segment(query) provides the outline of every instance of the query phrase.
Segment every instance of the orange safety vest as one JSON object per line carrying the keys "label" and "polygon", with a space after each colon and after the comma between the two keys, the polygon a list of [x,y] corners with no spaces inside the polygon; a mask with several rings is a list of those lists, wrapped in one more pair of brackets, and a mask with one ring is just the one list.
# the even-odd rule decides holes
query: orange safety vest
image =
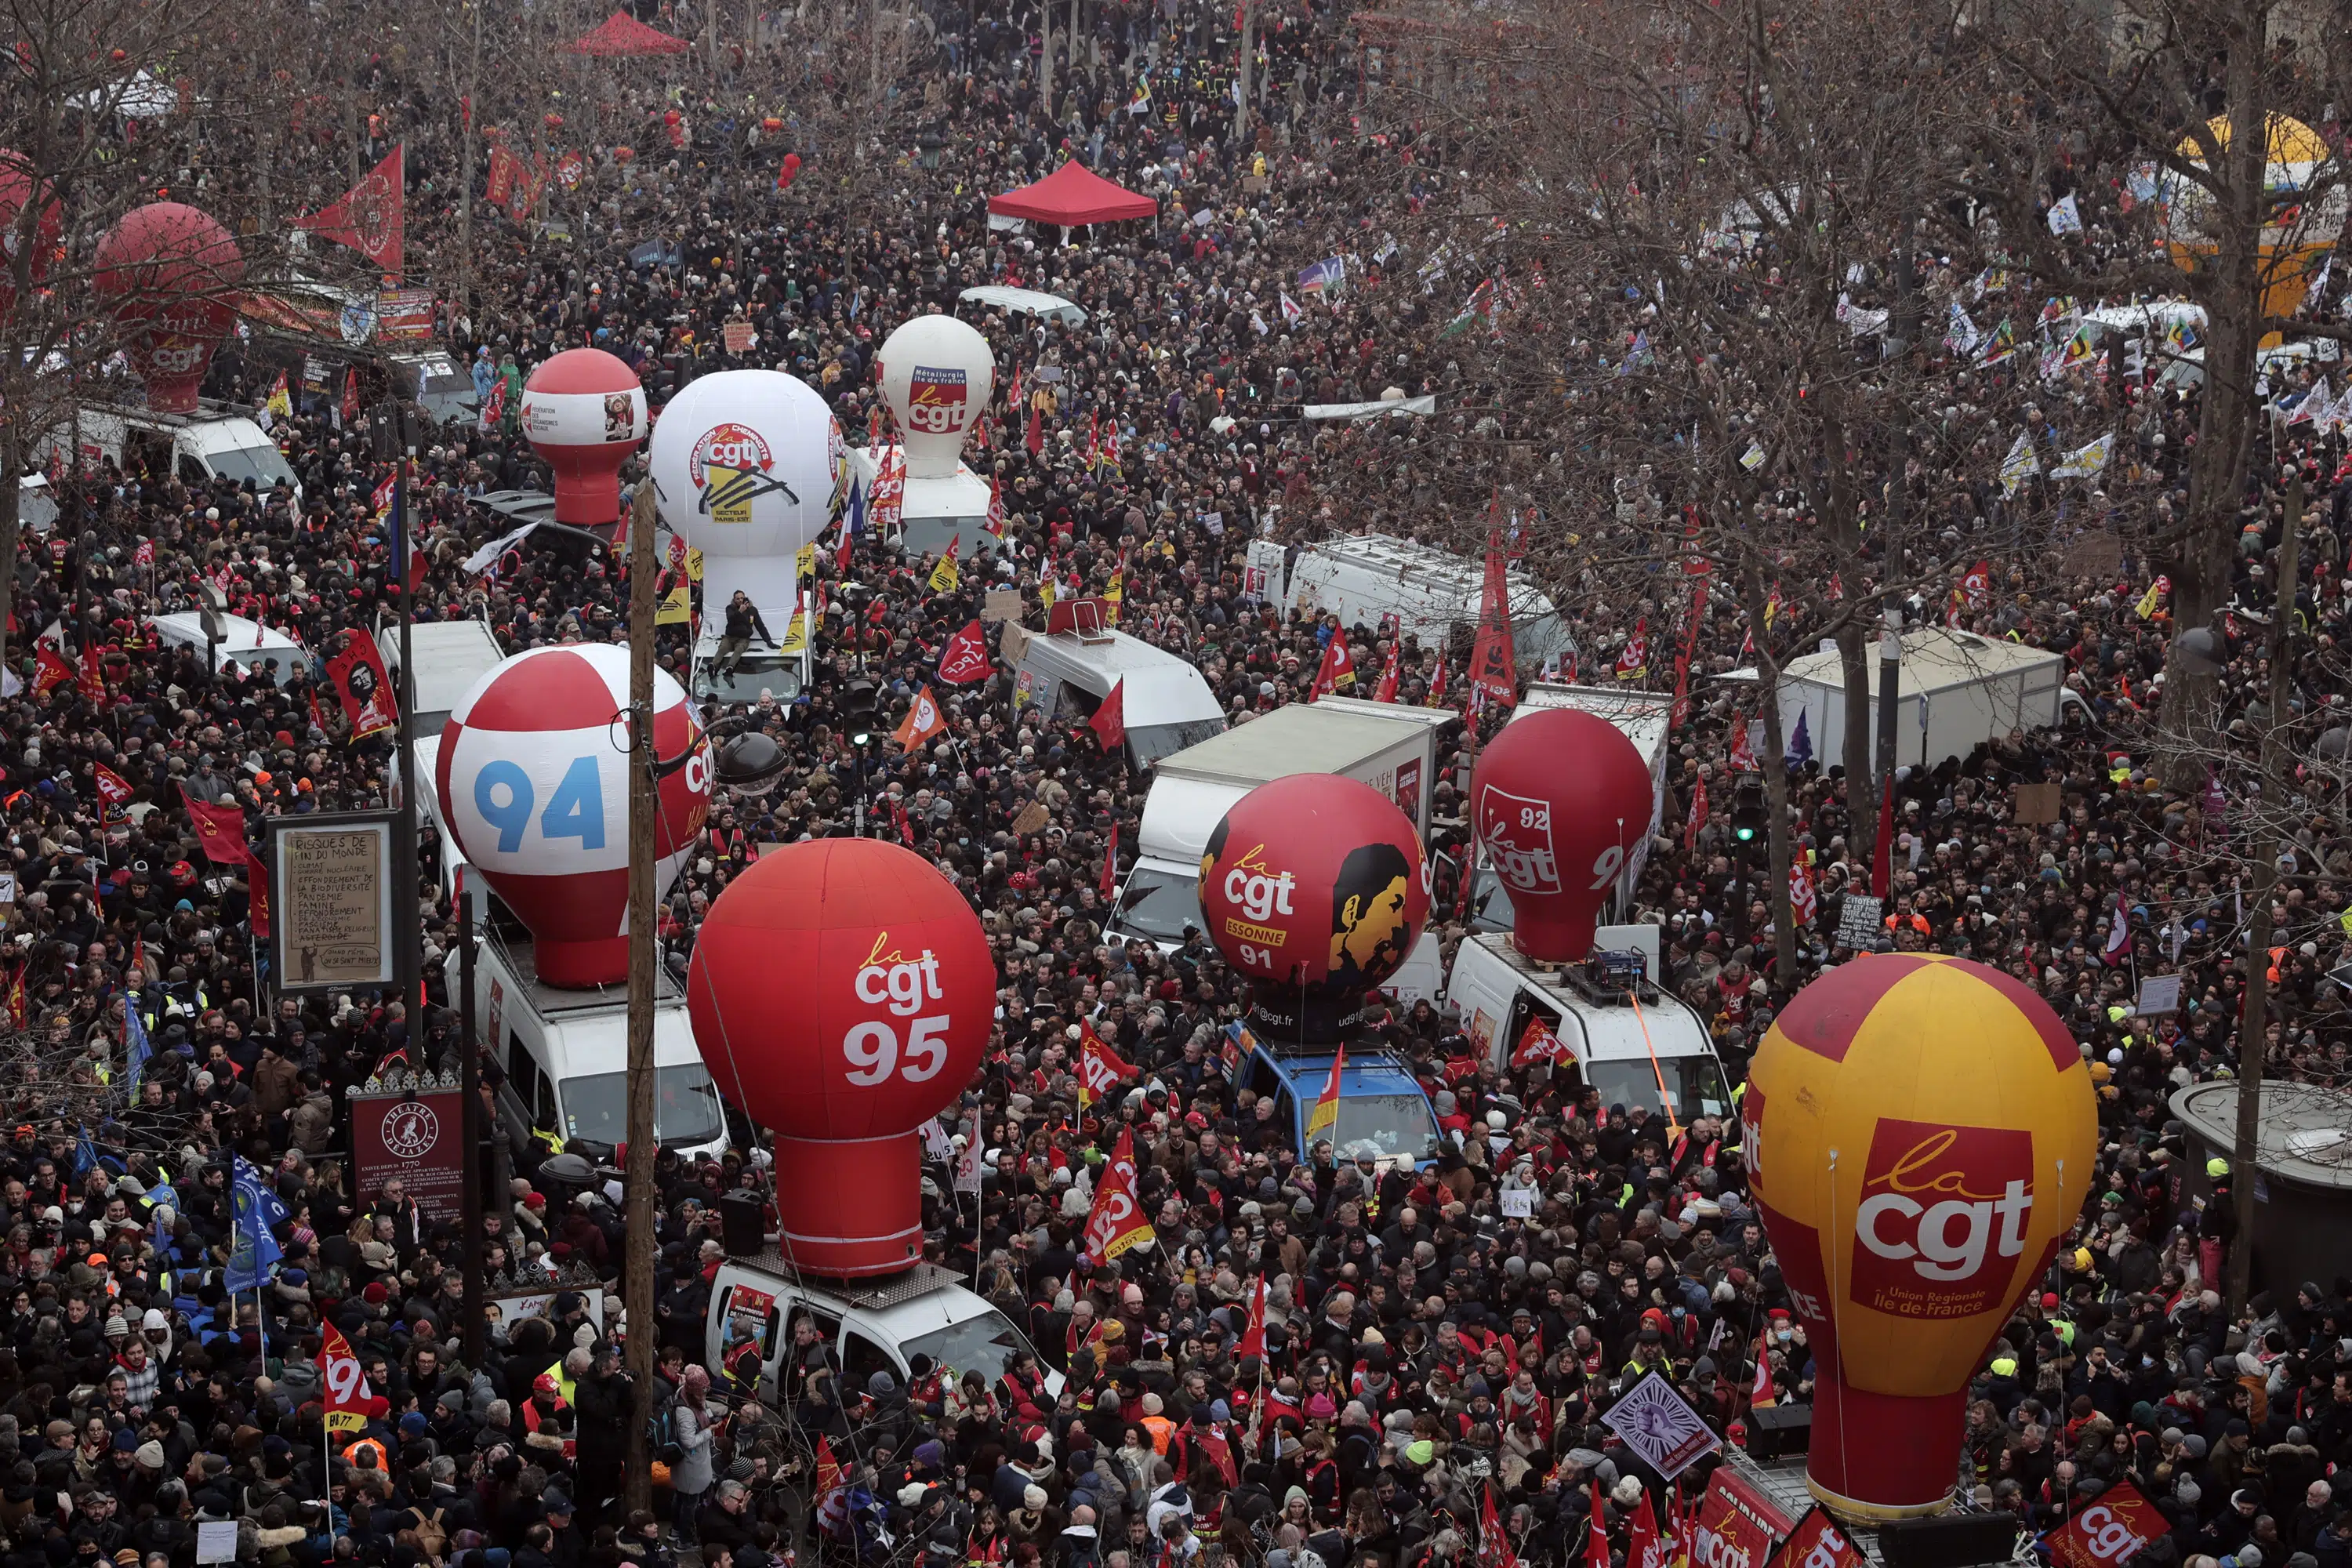
{"label": "orange safety vest", "polygon": [[1168,1453],[1170,1443],[1175,1429],[1175,1424],[1164,1415],[1144,1415],[1139,1422],[1150,1436],[1156,1455],[1164,1456]]}
{"label": "orange safety vest", "polygon": [[362,1437],[347,1446],[341,1452],[341,1458],[347,1466],[357,1468],[357,1455],[362,1448],[372,1450],[376,1458],[376,1470],[388,1473],[389,1456],[385,1446],[377,1438]]}
{"label": "orange safety vest", "polygon": [[[526,1398],[522,1405],[522,1416],[528,1432],[535,1434],[547,1417],[541,1413],[535,1398]],[[567,1460],[576,1459],[576,1435],[563,1438],[562,1450]],[[567,1403],[559,1398],[553,1409],[558,1410],[568,1408]]]}

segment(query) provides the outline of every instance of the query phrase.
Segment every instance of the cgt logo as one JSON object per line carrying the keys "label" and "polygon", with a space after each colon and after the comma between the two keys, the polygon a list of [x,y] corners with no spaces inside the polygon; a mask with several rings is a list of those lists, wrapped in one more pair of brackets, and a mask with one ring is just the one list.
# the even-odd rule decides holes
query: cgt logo
{"label": "cgt logo", "polygon": [[1853,1300],[1895,1316],[1936,1320],[1971,1316],[2005,1305],[2023,1246],[2032,1202],[2032,1135],[2022,1130],[1954,1127],[1885,1118],[1874,1130],[1855,1219]]}
{"label": "cgt logo", "polygon": [[1241,856],[1227,874],[1223,886],[1223,897],[1239,907],[1251,921],[1264,923],[1276,914],[1293,915],[1292,895],[1295,888],[1295,877],[1290,871],[1271,872],[1259,858],[1265,847],[1260,844]]}
{"label": "cgt logo", "polygon": [[919,1011],[925,1000],[943,1000],[936,954],[927,948],[919,959],[908,960],[895,951],[885,952],[888,940],[887,931],[879,933],[865,964],[856,971],[854,979],[855,991],[859,1000],[871,1004],[888,1002],[891,1014],[908,1017]]}
{"label": "cgt logo", "polygon": [[1490,785],[1478,792],[1476,835],[1502,882],[1517,893],[1556,894],[1562,889],[1554,844],[1549,802],[1517,796]]}

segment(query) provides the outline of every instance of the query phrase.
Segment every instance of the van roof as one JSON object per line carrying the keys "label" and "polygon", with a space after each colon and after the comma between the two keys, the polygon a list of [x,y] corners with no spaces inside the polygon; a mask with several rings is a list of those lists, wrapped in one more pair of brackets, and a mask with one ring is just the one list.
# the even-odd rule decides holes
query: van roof
{"label": "van roof", "polygon": [[1046,292],[1017,287],[996,285],[984,285],[965,289],[959,296],[960,300],[996,307],[1003,310],[1041,315],[1073,309],[1083,309],[1066,298]]}
{"label": "van roof", "polygon": [[[477,681],[506,658],[490,628],[477,619],[412,623],[409,633],[414,666],[409,678],[414,687],[417,731],[437,734],[447,715]],[[389,668],[397,674],[400,639],[394,628],[380,628],[378,639]]]}
{"label": "van roof", "polygon": [[[243,650],[285,650],[309,658],[309,649],[290,637],[247,618],[225,613],[215,616],[225,636],[219,650],[225,658]],[[205,641],[200,613],[188,610],[152,617],[152,625],[178,640],[202,647]]]}
{"label": "van roof", "polygon": [[[1172,772],[1255,784],[1299,773],[1339,772],[1414,735],[1422,727],[1368,711],[1348,711],[1318,704],[1289,704],[1160,759],[1158,765],[1163,775]],[[1129,703],[1129,722],[1134,722],[1134,708]]]}
{"label": "van roof", "polygon": [[[1341,1074],[1341,1097],[1423,1092],[1420,1083],[1402,1065],[1384,1056],[1350,1057]],[[1279,1052],[1261,1041],[1256,1050],[1286,1079],[1295,1092],[1312,1097],[1319,1095],[1327,1081],[1337,1053],[1328,1051]]]}
{"label": "van roof", "polygon": [[1583,1059],[1605,1061],[1680,1058],[1712,1054],[1711,1041],[1694,1011],[1664,989],[1638,1012],[1631,1006],[1598,1005],[1556,975],[1536,966],[1518,952],[1508,933],[1478,933],[1471,938],[1485,952],[1500,957],[1513,971],[1521,984],[1536,991],[1566,1017],[1572,1017],[1582,1029],[1584,1048],[1577,1053]]}
{"label": "van roof", "polygon": [[1116,631],[1104,639],[1085,641],[1067,634],[1053,636],[1034,632],[1021,660],[1086,689],[1097,697],[1106,696],[1115,683],[1125,681],[1125,721],[1130,728],[1223,718],[1223,712],[1198,668],[1181,657]]}

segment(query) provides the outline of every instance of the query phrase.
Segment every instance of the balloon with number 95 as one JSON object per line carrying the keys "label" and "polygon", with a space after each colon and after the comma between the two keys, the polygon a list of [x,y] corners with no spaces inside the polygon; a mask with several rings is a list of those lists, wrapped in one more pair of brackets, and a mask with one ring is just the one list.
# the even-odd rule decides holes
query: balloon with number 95
{"label": "balloon with number 95", "polygon": [[800,1266],[819,1273],[853,1276],[901,1270],[920,1258],[920,1125],[956,1100],[978,1068],[994,1021],[996,970],[985,931],[963,894],[924,858],[883,839],[811,840],[768,852],[720,893],[699,931],[687,985],[697,1045],[719,1088],[773,1134],[777,1202],[788,1251]]}
{"label": "balloon with number 95", "polygon": [[[625,752],[629,650],[608,643],[535,648],[504,661],[478,680],[450,712],[435,765],[435,785],[443,823],[457,847],[533,934],[533,961],[541,979],[551,985],[582,987],[623,982],[627,970],[628,757]],[[711,772],[698,719],[676,679],[655,669],[653,744],[661,759],[689,753],[687,764],[659,781],[656,826],[656,897],[666,894],[709,814]]]}

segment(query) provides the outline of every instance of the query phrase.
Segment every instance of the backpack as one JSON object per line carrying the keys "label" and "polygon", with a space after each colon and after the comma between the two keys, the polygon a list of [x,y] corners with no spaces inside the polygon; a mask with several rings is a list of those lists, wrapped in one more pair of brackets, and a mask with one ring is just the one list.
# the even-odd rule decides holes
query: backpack
{"label": "backpack", "polygon": [[683,1458],[683,1450],[677,1438],[675,1413],[675,1401],[664,1405],[647,1418],[647,1447],[656,1461],[667,1467],[674,1467]]}
{"label": "backpack", "polygon": [[420,1506],[412,1506],[411,1512],[414,1522],[411,1528],[417,1536],[419,1544],[429,1555],[437,1558],[445,1553],[450,1534],[442,1521],[442,1510],[436,1508],[429,1512]]}

